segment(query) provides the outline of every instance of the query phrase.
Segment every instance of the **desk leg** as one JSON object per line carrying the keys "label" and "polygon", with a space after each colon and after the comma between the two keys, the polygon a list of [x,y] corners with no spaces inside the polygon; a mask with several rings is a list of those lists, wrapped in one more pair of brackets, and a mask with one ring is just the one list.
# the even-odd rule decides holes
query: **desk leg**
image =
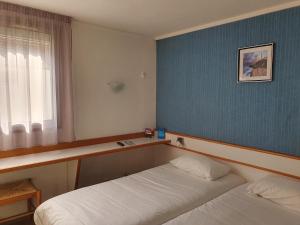
{"label": "desk leg", "polygon": [[37,191],[36,194],[36,207],[38,207],[41,203],[41,191]]}
{"label": "desk leg", "polygon": [[81,166],[81,162],[80,158],[77,162],[77,169],[76,174],[75,185],[74,189],[76,190],[78,188],[79,182],[80,172]]}

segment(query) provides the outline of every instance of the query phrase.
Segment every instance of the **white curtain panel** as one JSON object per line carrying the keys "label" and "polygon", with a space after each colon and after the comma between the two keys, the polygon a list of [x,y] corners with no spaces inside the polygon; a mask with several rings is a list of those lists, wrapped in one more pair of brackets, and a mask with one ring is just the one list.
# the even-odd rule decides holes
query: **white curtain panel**
{"label": "white curtain panel", "polygon": [[51,145],[61,142],[72,141],[74,137],[73,132],[73,119],[71,93],[71,31],[70,18],[42,11],[20,6],[4,3],[0,3],[0,150],[5,150],[35,146],[40,145]]}

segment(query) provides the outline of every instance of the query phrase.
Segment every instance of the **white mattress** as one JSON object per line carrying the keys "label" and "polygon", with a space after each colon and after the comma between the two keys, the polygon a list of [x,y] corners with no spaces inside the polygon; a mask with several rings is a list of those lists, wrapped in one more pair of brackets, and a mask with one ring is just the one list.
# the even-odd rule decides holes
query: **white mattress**
{"label": "white mattress", "polygon": [[216,181],[205,181],[198,177],[185,172],[169,164],[161,166],[129,176],[73,191],[51,199],[45,202],[37,208],[34,217],[36,225],[138,225],[152,225],[161,224],[214,198],[234,187],[245,182],[242,178],[234,174],[230,174]]}
{"label": "white mattress", "polygon": [[188,212],[162,225],[300,225],[300,214],[282,207],[266,199],[248,194],[246,190],[246,184],[233,189],[211,201]]}

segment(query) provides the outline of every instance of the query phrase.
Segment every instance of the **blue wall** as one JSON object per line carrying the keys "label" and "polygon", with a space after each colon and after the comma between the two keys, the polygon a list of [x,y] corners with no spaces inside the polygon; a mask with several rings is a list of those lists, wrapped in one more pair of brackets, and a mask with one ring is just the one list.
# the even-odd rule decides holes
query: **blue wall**
{"label": "blue wall", "polygon": [[[157,127],[164,127],[170,130],[246,146],[250,146],[292,155],[300,156],[300,8],[295,8],[249,19],[157,41]],[[237,50],[241,47],[251,46],[271,42],[275,43],[273,75],[273,82],[263,83],[243,83],[237,84]]]}

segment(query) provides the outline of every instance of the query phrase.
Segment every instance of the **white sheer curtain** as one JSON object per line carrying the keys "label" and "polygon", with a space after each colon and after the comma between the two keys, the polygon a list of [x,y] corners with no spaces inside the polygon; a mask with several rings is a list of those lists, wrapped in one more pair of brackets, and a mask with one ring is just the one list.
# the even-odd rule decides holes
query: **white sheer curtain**
{"label": "white sheer curtain", "polygon": [[71,53],[71,37],[70,18],[25,7],[4,3],[0,3],[0,150],[5,150],[23,147],[29,147],[39,145],[49,145],[61,142],[73,140],[73,121],[71,98]]}

